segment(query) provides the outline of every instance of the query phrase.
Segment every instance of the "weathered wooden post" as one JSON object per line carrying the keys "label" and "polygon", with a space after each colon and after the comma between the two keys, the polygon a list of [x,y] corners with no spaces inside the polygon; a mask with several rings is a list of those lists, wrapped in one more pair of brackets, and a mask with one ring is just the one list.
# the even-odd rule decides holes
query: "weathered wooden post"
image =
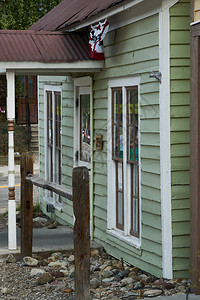
{"label": "weathered wooden post", "polygon": [[21,156],[21,161],[20,159],[21,165],[21,255],[22,257],[27,256],[31,256],[32,254],[32,247],[33,225],[33,185],[25,180],[26,176],[29,174],[33,174],[33,158],[34,157],[27,153]]}
{"label": "weathered wooden post", "polygon": [[74,226],[74,243],[75,265],[75,296],[76,300],[90,300],[90,214],[89,191],[89,173],[87,167],[77,167],[73,169],[72,184],[72,194],[74,213],[76,219]]}

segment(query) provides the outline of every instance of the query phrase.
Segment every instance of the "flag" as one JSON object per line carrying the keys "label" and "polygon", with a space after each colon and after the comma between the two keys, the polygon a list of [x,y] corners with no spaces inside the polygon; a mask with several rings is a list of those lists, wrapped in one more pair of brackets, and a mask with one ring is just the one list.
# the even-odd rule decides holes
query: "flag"
{"label": "flag", "polygon": [[106,19],[103,23],[99,22],[100,23],[94,26],[91,26],[89,44],[91,56],[94,60],[104,60],[103,44],[103,40],[105,37],[107,33],[109,28],[109,24],[107,20]]}

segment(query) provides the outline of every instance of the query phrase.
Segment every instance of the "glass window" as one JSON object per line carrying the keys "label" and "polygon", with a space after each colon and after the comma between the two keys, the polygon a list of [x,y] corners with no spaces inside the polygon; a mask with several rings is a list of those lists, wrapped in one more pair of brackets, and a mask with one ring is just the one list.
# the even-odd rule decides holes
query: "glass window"
{"label": "glass window", "polygon": [[80,160],[87,162],[91,162],[91,144],[90,125],[90,95],[88,94],[84,95],[81,95],[80,98]]}
{"label": "glass window", "polygon": [[[116,189],[116,228],[124,231],[125,226],[124,225],[130,217],[131,220],[129,228],[129,234],[134,236],[139,237],[139,178],[138,155],[138,89],[137,85],[132,87],[118,87],[112,88],[112,157],[115,162]],[[124,182],[124,174],[128,175],[127,181],[129,186],[128,189],[129,192],[128,197],[128,204],[130,208],[129,213],[130,215],[125,214],[126,209],[125,206],[125,198],[124,186],[128,184]],[[123,118],[126,118],[125,124],[127,125],[123,129]],[[125,153],[124,144],[127,148],[125,157],[124,153]],[[121,96],[124,95],[125,99]]]}
{"label": "glass window", "polygon": [[[46,177],[48,181],[56,183],[61,185],[61,93],[56,91],[57,92],[51,91],[46,91],[47,107],[47,172]],[[57,201],[61,202],[61,197],[60,197],[52,192],[49,192],[49,196],[54,198]]]}

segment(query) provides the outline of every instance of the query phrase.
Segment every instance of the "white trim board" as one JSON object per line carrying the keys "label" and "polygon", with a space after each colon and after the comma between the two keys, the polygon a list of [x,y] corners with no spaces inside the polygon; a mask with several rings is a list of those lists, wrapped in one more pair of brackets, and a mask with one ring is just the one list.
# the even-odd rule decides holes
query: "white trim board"
{"label": "white trim board", "polygon": [[160,149],[161,187],[161,197],[162,239],[162,255],[163,277],[169,279],[173,278],[172,245],[172,228],[171,195],[171,164],[170,141],[170,20],[169,7],[164,6],[162,11],[159,15],[159,47],[160,67],[160,71],[162,74],[162,82],[160,85],[160,94],[159,98],[160,106]]}
{"label": "white trim board", "polygon": [[102,68],[104,64],[104,61],[93,61],[89,60],[87,61],[82,61],[70,63],[52,63],[32,62],[28,62],[24,61],[20,62],[0,62],[0,70],[7,72],[8,71],[14,72],[17,74],[25,74],[30,75],[28,74],[41,75],[64,75],[75,72],[99,72]]}
{"label": "white trim board", "polygon": [[128,0],[118,4],[90,18],[86,20],[79,22],[78,25],[71,25],[66,28],[67,31],[75,31],[95,24],[108,18],[110,24],[109,31],[111,31],[130,24],[138,21],[153,15],[160,12],[163,7],[170,7],[174,5],[179,0],[150,0],[152,1],[146,0],[131,0],[133,1]]}

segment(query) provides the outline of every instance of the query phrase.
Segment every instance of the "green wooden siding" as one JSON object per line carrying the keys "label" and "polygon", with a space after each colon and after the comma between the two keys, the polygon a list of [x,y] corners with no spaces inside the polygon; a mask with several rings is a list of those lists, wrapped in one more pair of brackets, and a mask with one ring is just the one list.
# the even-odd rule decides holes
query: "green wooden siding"
{"label": "green wooden siding", "polygon": [[189,140],[189,136],[190,126],[189,122],[190,112],[190,63],[189,59],[190,55],[190,0],[181,0],[170,9],[170,25],[171,29],[170,34],[170,42],[171,64],[170,68],[171,80],[170,82],[171,86],[171,159],[172,209],[173,258],[173,277],[189,277],[189,252],[190,217],[189,186],[189,175],[190,171],[189,160],[190,151]]}
{"label": "green wooden siding", "polygon": [[[116,32],[109,32],[104,43],[105,56],[106,56],[104,69],[99,73],[94,76],[94,137],[98,134],[102,134],[104,141],[104,148],[102,152],[94,148],[94,239],[104,246],[107,252],[119,258],[123,257],[125,261],[137,266],[158,276],[162,276],[162,243],[161,220],[160,168],[159,103],[159,83],[153,79],[149,77],[149,72],[153,70],[159,70],[159,16],[155,15],[116,30]],[[140,93],[141,124],[140,122],[141,137],[141,193],[142,199],[141,203],[142,211],[142,245],[140,249],[135,248],[129,244],[111,235],[106,233],[107,225],[107,148],[106,140],[107,138],[107,130],[111,125],[109,120],[107,120],[108,110],[108,79],[124,76],[133,75],[138,73],[141,78]],[[115,39],[112,38],[115,33]]]}
{"label": "green wooden siding", "polygon": [[[44,85],[62,85],[62,148],[62,185],[70,189],[72,185],[72,179],[73,157],[73,117],[74,113],[73,106],[74,101],[73,88],[73,84],[69,77],[63,77],[40,76],[39,95],[39,125],[40,137],[39,141],[40,145],[40,175],[43,179],[45,176],[45,152],[44,125]],[[72,203],[66,199],[62,198],[63,203],[62,212],[55,210],[55,216],[49,216],[57,219],[61,224],[64,223],[73,224],[73,214]],[[46,214],[46,202],[43,200],[44,192],[45,191],[41,190],[41,205],[42,209]]]}
{"label": "green wooden siding", "polygon": [[[119,258],[123,257],[125,261],[157,276],[162,278],[162,228],[160,174],[160,131],[159,82],[153,78],[149,78],[149,71],[159,71],[159,14],[149,17],[108,33],[104,41],[105,59],[104,67],[100,73],[93,74],[93,126],[94,130],[93,139],[93,168],[94,172],[93,187],[94,239],[105,247],[106,251],[112,255]],[[111,124],[107,118],[108,114],[108,79],[131,75],[140,76],[140,113],[141,179],[141,248],[136,248],[114,236],[107,233],[107,131]],[[171,106],[171,179],[172,213],[173,273],[174,277],[187,277],[189,268],[189,93],[190,89],[189,82],[189,0],[183,0],[170,9],[171,40],[170,47],[170,69],[171,79],[170,84],[171,92],[170,96]],[[52,83],[52,77],[40,77],[39,95],[40,99],[39,111],[40,141],[40,164],[41,176],[44,177],[45,166],[44,124],[44,84],[62,84],[62,174],[62,184],[71,189],[73,161],[73,117],[74,113],[73,104],[73,85],[67,77],[54,77]],[[73,215],[71,203],[63,198],[63,207],[62,212],[56,212],[57,221],[73,224]],[[103,150],[95,150],[95,136],[99,134],[103,134]],[[41,206],[45,211],[45,205],[43,201]]]}

